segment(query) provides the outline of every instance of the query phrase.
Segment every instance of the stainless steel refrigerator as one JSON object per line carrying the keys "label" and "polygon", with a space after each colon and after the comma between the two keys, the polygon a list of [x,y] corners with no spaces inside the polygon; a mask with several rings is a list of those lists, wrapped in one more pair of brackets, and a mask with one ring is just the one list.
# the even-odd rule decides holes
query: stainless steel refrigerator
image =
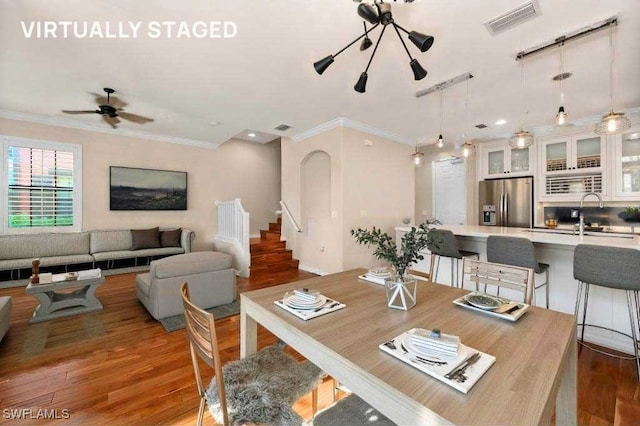
{"label": "stainless steel refrigerator", "polygon": [[530,228],[533,227],[533,177],[525,177],[523,178],[516,178],[487,180],[479,182],[479,195],[480,225],[487,225]]}

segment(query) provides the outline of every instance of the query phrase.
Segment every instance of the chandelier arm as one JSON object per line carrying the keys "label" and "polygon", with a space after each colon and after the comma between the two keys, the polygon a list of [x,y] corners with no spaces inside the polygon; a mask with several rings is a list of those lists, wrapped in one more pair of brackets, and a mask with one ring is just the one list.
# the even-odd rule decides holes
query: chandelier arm
{"label": "chandelier arm", "polygon": [[395,23],[395,22],[394,20],[393,25],[407,34],[410,34],[410,32],[405,29],[401,26]]}
{"label": "chandelier arm", "polygon": [[[363,20],[363,25],[365,33],[364,35],[367,36],[369,31],[366,26],[366,21]],[[378,25],[377,23],[376,26]],[[374,26],[373,28],[375,28]]]}
{"label": "chandelier arm", "polygon": [[411,61],[413,58],[408,49],[405,42],[404,41],[398,30],[398,25],[393,22],[392,23],[392,24],[403,46]]}
{"label": "chandelier arm", "polygon": [[336,57],[341,53],[363,38],[363,37],[367,36],[369,32],[373,31],[380,24],[375,24],[373,27],[363,34],[358,37],[332,56]]}
{"label": "chandelier arm", "polygon": [[382,38],[387,27],[388,26],[384,26],[379,36],[375,46],[364,73],[367,73],[370,66],[375,55],[380,42]]}

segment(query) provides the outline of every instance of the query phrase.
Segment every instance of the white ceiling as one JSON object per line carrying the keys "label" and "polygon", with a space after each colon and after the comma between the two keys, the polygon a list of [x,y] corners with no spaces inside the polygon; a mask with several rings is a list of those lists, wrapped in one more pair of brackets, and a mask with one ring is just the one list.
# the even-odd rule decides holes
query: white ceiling
{"label": "white ceiling", "polygon": [[[352,88],[373,51],[359,52],[357,45],[341,54],[322,76],[315,74],[313,62],[340,49],[362,32],[362,21],[356,13],[357,3],[349,0],[239,0],[227,1],[193,0],[186,2],[163,0],[1,0],[0,5],[0,110],[78,122],[110,129],[97,115],[72,116],[61,113],[62,109],[95,109],[93,92],[112,86],[127,104],[126,111],[154,118],[154,122],[142,125],[122,121],[119,132],[140,131],[170,137],[219,144],[249,129],[270,135],[293,136],[340,117],[397,135],[400,141],[434,143],[440,128],[439,94],[416,99],[415,92],[468,71],[475,76],[469,83],[469,121],[465,127],[465,82],[444,91],[444,138],[459,144],[468,126],[468,137],[487,139],[505,136],[517,130],[526,109],[525,127],[540,133],[551,125],[559,104],[559,86],[550,78],[559,73],[559,51],[548,51],[525,61],[524,88],[520,85],[520,65],[513,59],[516,53],[611,16],[616,16],[615,109],[625,111],[640,106],[640,0],[539,0],[542,15],[494,37],[485,30],[483,22],[521,4],[525,0],[425,0],[393,5],[394,20],[404,27],[435,36],[433,48],[422,54],[409,43],[412,53],[429,73],[423,81],[414,81],[406,54],[394,32],[386,33],[370,69],[366,94],[356,93]],[[118,22],[142,21],[143,29],[150,21],[233,21],[238,28],[235,38],[203,39],[149,38],[144,28],[136,39],[47,39],[25,38],[20,21],[98,21],[116,26]],[[565,70],[574,74],[565,84],[565,107],[572,121],[590,121],[609,111],[609,43],[607,30],[565,45]],[[283,123],[293,128],[281,133],[273,128]],[[471,127],[480,122],[490,126],[482,131]],[[502,127],[493,125],[499,118],[508,120]]]}

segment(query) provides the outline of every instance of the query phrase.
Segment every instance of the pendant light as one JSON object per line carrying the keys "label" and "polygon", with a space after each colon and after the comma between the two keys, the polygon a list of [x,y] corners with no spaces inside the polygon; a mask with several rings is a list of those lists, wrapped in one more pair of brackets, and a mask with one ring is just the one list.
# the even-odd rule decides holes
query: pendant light
{"label": "pendant light", "polygon": [[[533,144],[533,136],[527,131],[523,130],[523,125],[524,115],[521,121],[520,126],[520,130],[513,135],[509,140],[509,145],[511,148],[520,149],[528,147]],[[524,59],[521,59],[521,87],[523,90],[524,84],[523,85],[524,64]]]}
{"label": "pendant light", "polygon": [[437,146],[438,148],[442,148],[444,145],[444,141],[442,133],[443,121],[443,93],[444,89],[440,89],[440,111],[441,115],[440,120],[440,132],[438,137]]}
{"label": "pendant light", "polygon": [[[465,112],[465,132],[464,134],[465,140],[468,136],[468,121],[469,123],[468,114],[468,110],[469,88],[469,80],[467,80],[466,85],[466,89]],[[463,143],[462,148],[462,156],[466,158],[473,154],[475,150],[475,146],[468,140]]]}
{"label": "pendant light", "polygon": [[[418,138],[416,138],[415,147],[415,151],[412,155],[412,160],[415,167],[420,167],[423,165],[424,159],[424,154],[418,150]],[[418,101],[419,105],[418,112],[418,123],[420,122],[421,114],[421,103],[419,99]]]}
{"label": "pendant light", "polygon": [[556,115],[555,120],[556,124],[561,126],[566,124],[568,117],[563,106],[564,102],[562,82],[566,78],[564,71],[563,50],[564,42],[560,44],[560,73],[558,77],[559,82],[560,86],[560,106]]}
{"label": "pendant light", "polygon": [[610,40],[610,79],[609,83],[610,87],[610,99],[611,109],[609,113],[602,117],[601,121],[595,125],[595,133],[600,135],[615,134],[623,132],[631,127],[631,123],[624,113],[615,113],[613,109],[613,70],[615,58],[615,52],[613,40],[613,27],[610,27],[609,42]]}

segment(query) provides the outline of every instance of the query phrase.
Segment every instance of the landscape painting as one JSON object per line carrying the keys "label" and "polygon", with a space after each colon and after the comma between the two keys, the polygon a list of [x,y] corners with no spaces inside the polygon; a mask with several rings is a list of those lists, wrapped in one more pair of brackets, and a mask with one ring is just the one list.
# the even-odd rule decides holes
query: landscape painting
{"label": "landscape painting", "polygon": [[110,166],[110,210],[187,210],[187,172],[158,170]]}

